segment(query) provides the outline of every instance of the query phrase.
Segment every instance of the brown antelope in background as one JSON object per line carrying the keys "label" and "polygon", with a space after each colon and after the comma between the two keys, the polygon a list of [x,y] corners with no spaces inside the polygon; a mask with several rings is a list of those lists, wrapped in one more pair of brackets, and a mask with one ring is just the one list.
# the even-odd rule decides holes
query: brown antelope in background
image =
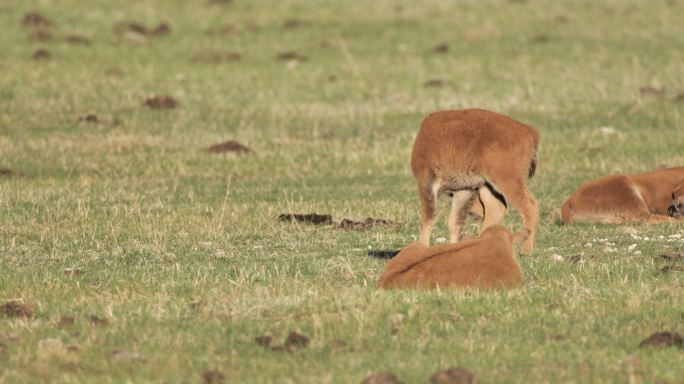
{"label": "brown antelope in background", "polygon": [[420,242],[427,247],[430,243],[430,235],[437,217],[436,206],[438,195],[446,193],[452,197],[452,208],[448,218],[450,242],[458,242],[468,212],[483,218],[482,230],[502,222],[509,202],[521,215],[524,227],[532,232],[522,246],[523,253],[532,252],[539,215],[538,203],[525,185],[525,178],[533,176],[536,166],[536,154],[539,141],[538,132],[533,128],[500,114],[480,109],[468,109],[436,112],[425,117],[414,144],[411,166],[418,184],[421,208],[421,223]]}
{"label": "brown antelope in background", "polygon": [[611,223],[615,224],[628,222],[661,223],[684,222],[682,203],[684,203],[684,167],[655,170],[651,172],[632,175],[611,175],[583,183],[563,205],[561,209],[561,219],[564,224],[570,224],[576,222]]}
{"label": "brown antelope in background", "polygon": [[514,255],[513,244],[524,241],[531,234],[527,228],[512,235],[504,226],[494,225],[484,230],[479,237],[466,240],[457,243],[445,244],[429,248],[421,242],[412,243],[399,252],[387,265],[379,280],[379,287],[384,289],[397,288],[471,287],[479,287],[494,288],[498,287],[511,288],[520,284],[522,280],[522,273]]}

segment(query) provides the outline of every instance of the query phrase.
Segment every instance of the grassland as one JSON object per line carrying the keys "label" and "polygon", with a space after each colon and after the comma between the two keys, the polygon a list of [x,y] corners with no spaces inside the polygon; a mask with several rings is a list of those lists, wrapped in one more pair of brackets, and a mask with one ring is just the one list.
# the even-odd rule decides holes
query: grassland
{"label": "grassland", "polygon": [[[15,173],[0,177],[0,304],[14,299],[35,307],[32,319],[0,315],[0,382],[202,382],[205,371],[218,370],[232,383],[355,383],[374,372],[390,371],[405,383],[427,382],[433,371],[453,366],[467,367],[484,383],[593,382],[684,382],[684,350],[637,348],[640,341],[655,331],[684,331],[684,288],[680,265],[662,273],[661,252],[682,250],[683,226],[559,226],[559,205],[582,180],[613,172],[631,173],[684,164],[684,104],[677,95],[684,91],[684,4],[674,1],[372,1],[234,1],[224,5],[195,1],[1,1],[0,14],[0,166]],[[542,135],[538,173],[529,185],[541,203],[542,217],[535,253],[520,257],[526,285],[511,292],[377,292],[375,282],[387,261],[369,256],[368,251],[400,248],[418,235],[418,198],[408,164],[412,142],[423,115],[437,109],[480,107],[504,113],[537,127]],[[337,217],[391,219],[400,225],[362,230],[276,222],[283,212],[325,212]],[[131,19],[152,26],[167,21],[172,33],[160,37],[114,34],[114,24]],[[271,334],[279,344],[293,330],[310,337],[309,345],[291,353],[260,347],[253,338]],[[37,27],[20,25],[23,15],[37,10],[52,21],[50,41],[29,41]],[[207,146],[235,139],[254,150],[245,156],[207,154]],[[170,95],[181,104],[175,109],[155,110],[142,106],[153,95]],[[215,51],[240,53],[240,61],[194,62],[195,55]],[[76,34],[89,39],[91,44],[68,43],[63,37]],[[36,49],[49,50],[51,59],[31,60]],[[277,60],[282,52],[293,52],[307,59]],[[515,229],[521,222],[514,212],[505,223]],[[442,219],[433,236],[447,236]],[[78,121],[85,114],[96,114],[98,122]],[[233,32],[210,34],[229,23]]]}

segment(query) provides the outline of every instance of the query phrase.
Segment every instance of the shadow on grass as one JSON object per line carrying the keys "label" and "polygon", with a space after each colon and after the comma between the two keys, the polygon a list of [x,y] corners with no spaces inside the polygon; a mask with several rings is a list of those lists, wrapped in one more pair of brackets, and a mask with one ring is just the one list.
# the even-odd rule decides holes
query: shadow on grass
{"label": "shadow on grass", "polygon": [[380,259],[390,259],[397,255],[398,254],[400,250],[369,250],[367,253],[368,256],[374,257]]}

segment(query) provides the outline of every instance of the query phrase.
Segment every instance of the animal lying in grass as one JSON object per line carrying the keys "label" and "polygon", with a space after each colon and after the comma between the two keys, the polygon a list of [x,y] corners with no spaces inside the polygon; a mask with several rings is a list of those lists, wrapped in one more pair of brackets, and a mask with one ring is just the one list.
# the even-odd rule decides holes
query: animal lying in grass
{"label": "animal lying in grass", "polygon": [[480,109],[467,109],[436,112],[425,118],[414,144],[411,164],[413,173],[417,181],[421,206],[421,223],[420,242],[425,246],[429,246],[431,233],[437,217],[436,202],[439,195],[448,193],[452,198],[452,208],[448,218],[450,242],[458,242],[468,212],[483,218],[482,230],[502,222],[508,203],[522,214],[524,227],[532,232],[522,247],[523,252],[530,253],[533,249],[535,233],[539,218],[538,203],[526,187],[524,178],[533,176],[536,168],[536,155],[539,139],[537,131],[533,128],[500,114]]}
{"label": "animal lying in grass", "polygon": [[522,273],[514,255],[513,244],[521,242],[529,237],[531,231],[524,229],[513,235],[502,225],[495,225],[485,229],[478,237],[455,243],[445,244],[429,248],[421,242],[412,243],[400,251],[387,265],[379,280],[379,287],[384,289],[399,288],[474,287],[494,288],[499,287],[511,288],[519,285],[522,280]]}
{"label": "animal lying in grass", "polygon": [[678,167],[631,175],[611,175],[583,183],[563,205],[561,211],[562,223],[567,224],[578,222],[611,223],[615,224],[628,222],[661,223],[684,222],[682,203],[684,203],[684,167]]}

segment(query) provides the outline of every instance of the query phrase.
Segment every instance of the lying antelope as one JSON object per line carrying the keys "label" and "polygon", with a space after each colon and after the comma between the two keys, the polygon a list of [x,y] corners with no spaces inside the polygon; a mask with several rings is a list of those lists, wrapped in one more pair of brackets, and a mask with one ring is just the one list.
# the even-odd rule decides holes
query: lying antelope
{"label": "lying antelope", "polygon": [[452,207],[448,219],[450,242],[460,241],[461,231],[469,212],[483,219],[482,230],[502,222],[509,202],[522,215],[524,228],[530,229],[531,234],[521,247],[524,253],[532,252],[539,215],[538,203],[526,187],[524,178],[533,176],[536,168],[536,155],[539,139],[536,129],[497,113],[479,109],[467,109],[436,112],[429,115],[423,122],[414,144],[411,167],[418,184],[421,207],[421,224],[420,241],[425,247],[430,245],[430,235],[437,217],[436,202],[439,195],[445,193],[452,197]]}
{"label": "lying antelope", "polygon": [[478,237],[455,243],[441,245],[430,248],[419,242],[412,243],[399,252],[387,265],[379,280],[379,287],[384,289],[397,288],[471,287],[483,287],[492,288],[501,287],[512,288],[522,282],[522,273],[513,253],[513,244],[524,241],[531,234],[527,228],[512,235],[504,226],[496,225],[487,228]]}
{"label": "lying antelope", "polygon": [[632,175],[611,175],[583,183],[563,205],[561,211],[562,223],[567,224],[578,222],[611,223],[615,224],[629,222],[658,223],[680,222],[684,221],[682,205],[684,201],[684,167],[677,167],[658,170],[650,172]]}

